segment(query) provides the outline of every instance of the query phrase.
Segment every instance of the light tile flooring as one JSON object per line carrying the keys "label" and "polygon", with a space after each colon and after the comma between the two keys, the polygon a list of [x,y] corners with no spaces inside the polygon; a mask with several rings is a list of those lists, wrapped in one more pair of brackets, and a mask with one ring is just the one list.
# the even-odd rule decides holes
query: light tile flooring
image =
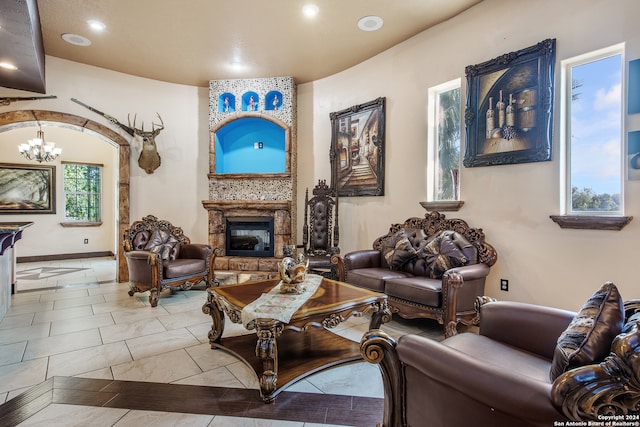
{"label": "light tile flooring", "polygon": [[[174,292],[162,291],[158,307],[149,307],[148,292],[129,297],[127,283],[115,283],[115,260],[107,258],[17,264],[17,290],[8,313],[0,322],[0,403],[7,401],[52,377],[59,376],[242,388],[258,389],[258,383],[254,373],[242,361],[222,351],[211,351],[207,336],[211,323],[209,316],[203,314],[201,308],[206,299],[206,292],[196,289]],[[189,414],[183,414],[71,405],[51,404],[19,425],[86,425],[89,421],[92,426],[160,425],[219,426],[319,426],[311,423]],[[289,387],[286,391],[293,391],[383,398],[381,375],[377,366],[362,362],[330,369],[309,377]],[[395,319],[382,328],[394,337],[410,332],[441,340],[442,329],[430,321],[407,321]],[[350,318],[333,331],[358,342],[368,327],[368,318]],[[225,336],[249,333],[240,326],[226,321]]]}

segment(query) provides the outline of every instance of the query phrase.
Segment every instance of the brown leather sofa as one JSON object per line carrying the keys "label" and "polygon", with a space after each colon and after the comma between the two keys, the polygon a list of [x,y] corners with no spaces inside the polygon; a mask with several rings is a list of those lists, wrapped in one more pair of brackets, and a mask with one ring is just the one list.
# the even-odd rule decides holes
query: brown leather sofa
{"label": "brown leather sofa", "polygon": [[[467,332],[450,337],[441,342],[411,334],[401,336],[397,342],[380,330],[369,331],[361,340],[361,352],[366,361],[380,364],[384,384],[385,398],[384,427],[410,426],[451,427],[512,427],[568,425],[586,425],[589,420],[601,422],[616,420],[638,420],[640,396],[640,334],[637,323],[640,318],[640,299],[623,303],[613,285],[606,296],[609,308],[589,307],[595,317],[585,323],[584,306],[579,314],[559,309],[514,302],[489,302],[482,306],[479,333]],[[586,424],[568,424],[568,420],[582,421]],[[613,284],[605,284],[601,290]]]}
{"label": "brown leather sofa", "polygon": [[157,307],[159,295],[163,288],[188,290],[195,284],[202,282],[208,287],[215,284],[214,267],[215,253],[209,245],[191,243],[189,238],[183,234],[183,230],[164,220],[160,220],[152,215],[147,215],[140,221],[136,221],[124,233],[123,239],[124,253],[129,272],[130,289],[128,293],[131,297],[137,292],[150,291],[149,301],[152,307]]}
{"label": "brown leather sofa", "polygon": [[486,242],[482,229],[472,228],[462,219],[448,219],[438,212],[432,211],[423,218],[409,218],[402,224],[393,224],[387,234],[376,239],[372,249],[354,251],[341,256],[332,256],[332,262],[337,265],[339,280],[375,291],[386,293],[391,311],[407,319],[420,318],[432,318],[445,325],[445,336],[456,335],[458,321],[469,326],[479,323],[475,303],[476,298],[484,294],[485,279],[491,267],[497,260],[497,254],[494,248]]}

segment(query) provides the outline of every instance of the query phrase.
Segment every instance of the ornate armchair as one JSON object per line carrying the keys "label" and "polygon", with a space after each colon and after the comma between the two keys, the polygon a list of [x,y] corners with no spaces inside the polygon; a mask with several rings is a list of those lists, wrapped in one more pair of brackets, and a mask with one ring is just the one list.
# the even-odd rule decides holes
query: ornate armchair
{"label": "ornate armchair", "polygon": [[150,291],[149,301],[152,307],[156,307],[161,289],[168,288],[173,291],[178,289],[187,290],[197,283],[204,282],[205,288],[214,285],[214,265],[215,253],[209,245],[191,243],[189,238],[183,234],[183,230],[164,220],[160,220],[152,215],[147,215],[140,221],[135,221],[128,230],[125,230],[123,239],[124,253],[128,265],[130,285],[129,295],[133,296],[137,292]]}
{"label": "ornate armchair", "polygon": [[319,180],[312,192],[313,197],[309,200],[308,187],[305,194],[305,205],[303,235],[303,248],[305,257],[309,260],[309,270],[329,278],[337,279],[336,265],[331,263],[331,256],[340,253],[339,245],[338,204],[337,197],[333,198],[331,189],[326,185],[326,180]]}
{"label": "ornate armchair", "polygon": [[[380,330],[369,331],[361,340],[361,352],[365,360],[380,365],[384,386],[385,399],[383,427],[415,426],[420,425],[456,427],[461,426],[492,427],[574,425],[603,425],[614,420],[638,422],[640,415],[640,334],[638,322],[640,318],[640,299],[623,302],[613,284],[607,283],[576,313],[555,308],[515,302],[479,300],[481,317],[479,333],[467,332],[452,336],[440,342],[413,334],[403,335],[396,341]],[[585,423],[569,424],[568,420]]]}

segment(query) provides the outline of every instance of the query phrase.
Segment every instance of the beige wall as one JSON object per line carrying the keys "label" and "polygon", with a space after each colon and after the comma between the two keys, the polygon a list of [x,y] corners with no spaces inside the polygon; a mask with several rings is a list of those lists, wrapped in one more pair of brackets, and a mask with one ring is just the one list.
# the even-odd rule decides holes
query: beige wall
{"label": "beige wall", "polygon": [[[329,150],[331,139],[329,113],[383,96],[387,98],[385,197],[353,197],[340,199],[340,245],[343,253],[370,246],[374,239],[387,231],[389,224],[426,213],[418,202],[426,200],[427,88],[462,76],[464,95],[464,68],[531,45],[547,38],[557,38],[557,62],[584,52],[627,41],[627,60],[640,58],[640,33],[635,22],[640,13],[640,4],[635,0],[538,0],[531,2],[504,0],[486,0],[461,15],[423,33],[355,67],[325,79],[298,86],[298,183],[301,194],[319,179],[330,179]],[[502,299],[517,300],[575,309],[605,280],[617,282],[626,298],[639,297],[634,272],[636,244],[640,235],[638,218],[621,231],[561,230],[548,216],[559,213],[558,121],[561,108],[556,104],[552,162],[461,169],[461,196],[466,205],[458,212],[446,214],[466,219],[471,225],[482,227],[500,255],[487,281],[487,294]],[[0,112],[22,109],[45,109],[72,113],[109,125],[104,119],[70,101],[73,96],[126,122],[127,113],[136,114],[148,127],[158,111],[167,126],[157,139],[163,165],[150,176],[137,167],[138,145],[133,145],[131,165],[131,220],[151,213],[181,226],[194,241],[207,241],[207,215],[200,201],[207,199],[208,111],[208,88],[197,88],[155,81],[47,57],[47,91],[59,99],[19,103],[0,108]],[[626,214],[640,216],[640,181],[626,182]],[[45,244],[47,234],[26,231],[24,240],[38,238],[37,244]],[[509,279],[511,290],[507,293],[498,290],[499,278]],[[640,130],[640,117],[630,116],[627,129]],[[0,88],[0,96],[29,94]],[[303,196],[298,197],[298,212],[302,212]],[[559,68],[555,78],[559,90]],[[0,139],[0,150],[7,144]]]}
{"label": "beige wall", "polygon": [[[329,113],[383,96],[387,97],[385,196],[340,198],[340,245],[343,253],[362,248],[369,248],[376,237],[386,233],[390,223],[426,214],[418,202],[426,200],[427,88],[459,77],[463,77],[463,100],[466,96],[465,66],[480,63],[506,53],[524,48],[547,38],[557,38],[556,97],[552,162],[461,169],[461,197],[465,204],[459,212],[445,213],[449,217],[458,217],[484,229],[488,241],[496,247],[500,257],[487,280],[486,293],[496,298],[532,302],[576,310],[603,281],[611,280],[618,284],[626,298],[639,297],[638,282],[633,267],[636,263],[636,244],[640,235],[639,218],[620,231],[561,230],[548,216],[560,213],[559,198],[559,65],[561,60],[589,51],[626,41],[627,60],[640,58],[640,32],[635,21],[640,14],[640,3],[634,0],[601,1],[591,0],[538,0],[531,2],[504,0],[486,0],[464,13],[342,73],[298,87],[299,123],[299,156],[301,164],[312,163],[312,167],[299,168],[299,188],[312,187],[317,178],[330,178],[329,151],[331,136]],[[626,215],[640,216],[640,181],[626,182]],[[639,117],[629,117],[628,130],[640,129]],[[499,278],[510,279],[509,293],[499,290]]]}

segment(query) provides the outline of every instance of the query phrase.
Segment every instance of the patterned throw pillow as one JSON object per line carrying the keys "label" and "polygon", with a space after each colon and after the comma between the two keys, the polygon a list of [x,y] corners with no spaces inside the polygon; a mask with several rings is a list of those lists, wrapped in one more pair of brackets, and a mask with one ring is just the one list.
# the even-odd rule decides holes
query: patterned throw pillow
{"label": "patterned throw pillow", "polygon": [[388,239],[382,249],[383,255],[390,269],[395,270],[400,270],[408,262],[417,256],[417,251],[412,245],[404,229],[401,229]]}
{"label": "patterned throw pillow", "polygon": [[178,255],[179,249],[179,241],[172,235],[162,230],[155,230],[149,240],[144,249],[158,254],[163,260],[175,259]]}
{"label": "patterned throw pillow", "polygon": [[612,341],[622,330],[624,319],[624,305],[617,288],[613,283],[607,282],[587,300],[585,304],[558,339],[550,371],[550,378],[552,382],[563,373],[577,367],[600,362],[609,354]]}
{"label": "patterned throw pillow", "polygon": [[462,250],[456,243],[454,239],[465,241],[460,234],[447,230],[443,230],[426,240],[421,246],[418,251],[418,255],[424,258],[426,262],[430,278],[441,279],[445,272],[452,268],[465,265],[469,262]]}

